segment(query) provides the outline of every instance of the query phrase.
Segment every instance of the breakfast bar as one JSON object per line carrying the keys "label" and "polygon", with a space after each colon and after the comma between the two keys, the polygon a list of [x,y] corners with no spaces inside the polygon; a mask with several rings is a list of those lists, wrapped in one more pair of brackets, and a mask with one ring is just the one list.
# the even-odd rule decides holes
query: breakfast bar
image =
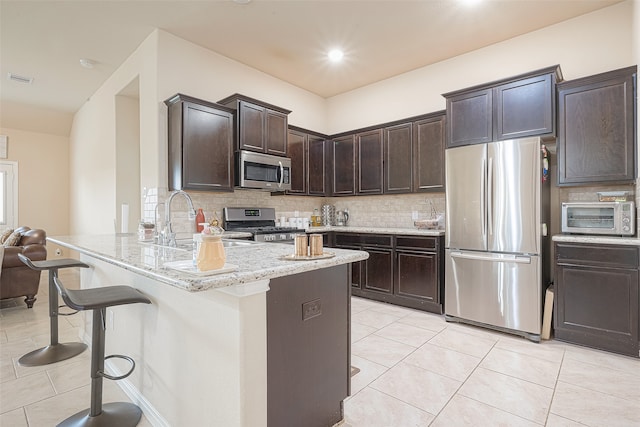
{"label": "breakfast bar", "polygon": [[[192,252],[188,246],[168,247],[138,241],[135,235],[117,235],[49,236],[50,242],[78,252],[80,259],[92,267],[81,272],[81,288],[90,288],[126,283],[142,291],[153,303],[145,306],[121,306],[107,310],[105,322],[108,332],[107,353],[127,354],[136,361],[137,367],[133,374],[119,384],[154,425],[218,425],[231,426],[304,425],[332,425],[342,420],[342,401],[349,393],[349,371],[350,273],[351,263],[368,258],[367,252],[331,248],[322,258],[307,260],[291,260],[293,245],[227,240],[225,273],[213,274],[174,268],[192,260]],[[109,359],[107,369],[118,375],[126,368]],[[88,316],[84,321],[84,341],[90,341],[90,320]]]}

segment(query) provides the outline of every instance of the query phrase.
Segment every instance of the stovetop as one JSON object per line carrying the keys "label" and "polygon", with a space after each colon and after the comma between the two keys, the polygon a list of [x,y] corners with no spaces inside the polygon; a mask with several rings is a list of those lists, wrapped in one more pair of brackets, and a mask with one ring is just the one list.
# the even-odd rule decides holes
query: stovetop
{"label": "stovetop", "polygon": [[227,223],[227,230],[230,231],[242,232],[246,232],[254,234],[268,234],[305,232],[305,230],[294,227],[283,227],[272,225],[274,226],[234,226],[233,224]]}

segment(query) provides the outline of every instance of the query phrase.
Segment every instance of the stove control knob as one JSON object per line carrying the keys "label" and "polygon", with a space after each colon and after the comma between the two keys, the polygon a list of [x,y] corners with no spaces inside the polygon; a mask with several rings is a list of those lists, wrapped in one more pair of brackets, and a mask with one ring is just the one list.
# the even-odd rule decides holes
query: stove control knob
{"label": "stove control knob", "polygon": [[271,235],[266,235],[265,234],[264,239],[266,242],[273,241],[275,236]]}

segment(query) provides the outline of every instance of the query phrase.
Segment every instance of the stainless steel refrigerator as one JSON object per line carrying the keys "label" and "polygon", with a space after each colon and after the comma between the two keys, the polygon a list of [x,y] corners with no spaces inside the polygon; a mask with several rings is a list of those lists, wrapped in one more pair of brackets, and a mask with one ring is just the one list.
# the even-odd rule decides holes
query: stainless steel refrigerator
{"label": "stainless steel refrigerator", "polygon": [[539,342],[542,322],[543,290],[549,280],[549,256],[550,242],[546,230],[549,220],[549,182],[543,170],[547,163],[542,160],[547,151],[537,137],[452,148],[446,150],[446,230],[445,273],[445,313],[447,321],[459,321],[522,335]]}

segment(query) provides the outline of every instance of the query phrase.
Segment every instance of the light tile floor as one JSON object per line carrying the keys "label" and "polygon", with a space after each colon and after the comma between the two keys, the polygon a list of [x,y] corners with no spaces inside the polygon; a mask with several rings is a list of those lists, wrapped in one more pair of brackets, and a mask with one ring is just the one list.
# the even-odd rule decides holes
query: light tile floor
{"label": "light tile floor", "polygon": [[[352,396],[345,401],[345,427],[500,426],[640,426],[640,360],[553,341],[535,344],[521,338],[461,324],[448,323],[440,316],[354,297],[352,301],[352,364],[361,370],[352,379]],[[52,426],[89,405],[89,352],[63,362],[42,367],[27,368],[17,365],[19,356],[49,343],[49,325],[47,301],[47,275],[43,273],[38,301],[29,311],[20,299],[2,301],[0,312],[0,427]],[[77,341],[80,323],[78,316],[60,317],[60,341]],[[129,400],[114,382],[105,381],[105,402]],[[63,270],[60,277],[70,289],[77,285],[77,273]],[[144,416],[139,426],[150,426]]]}
{"label": "light tile floor", "polygon": [[354,297],[352,301],[352,364],[361,371],[352,377],[352,394],[345,402],[345,427],[466,426],[543,426],[563,427],[580,426],[625,427],[640,426],[640,360],[550,340],[537,344],[519,337],[471,326],[447,322],[440,316]]}

